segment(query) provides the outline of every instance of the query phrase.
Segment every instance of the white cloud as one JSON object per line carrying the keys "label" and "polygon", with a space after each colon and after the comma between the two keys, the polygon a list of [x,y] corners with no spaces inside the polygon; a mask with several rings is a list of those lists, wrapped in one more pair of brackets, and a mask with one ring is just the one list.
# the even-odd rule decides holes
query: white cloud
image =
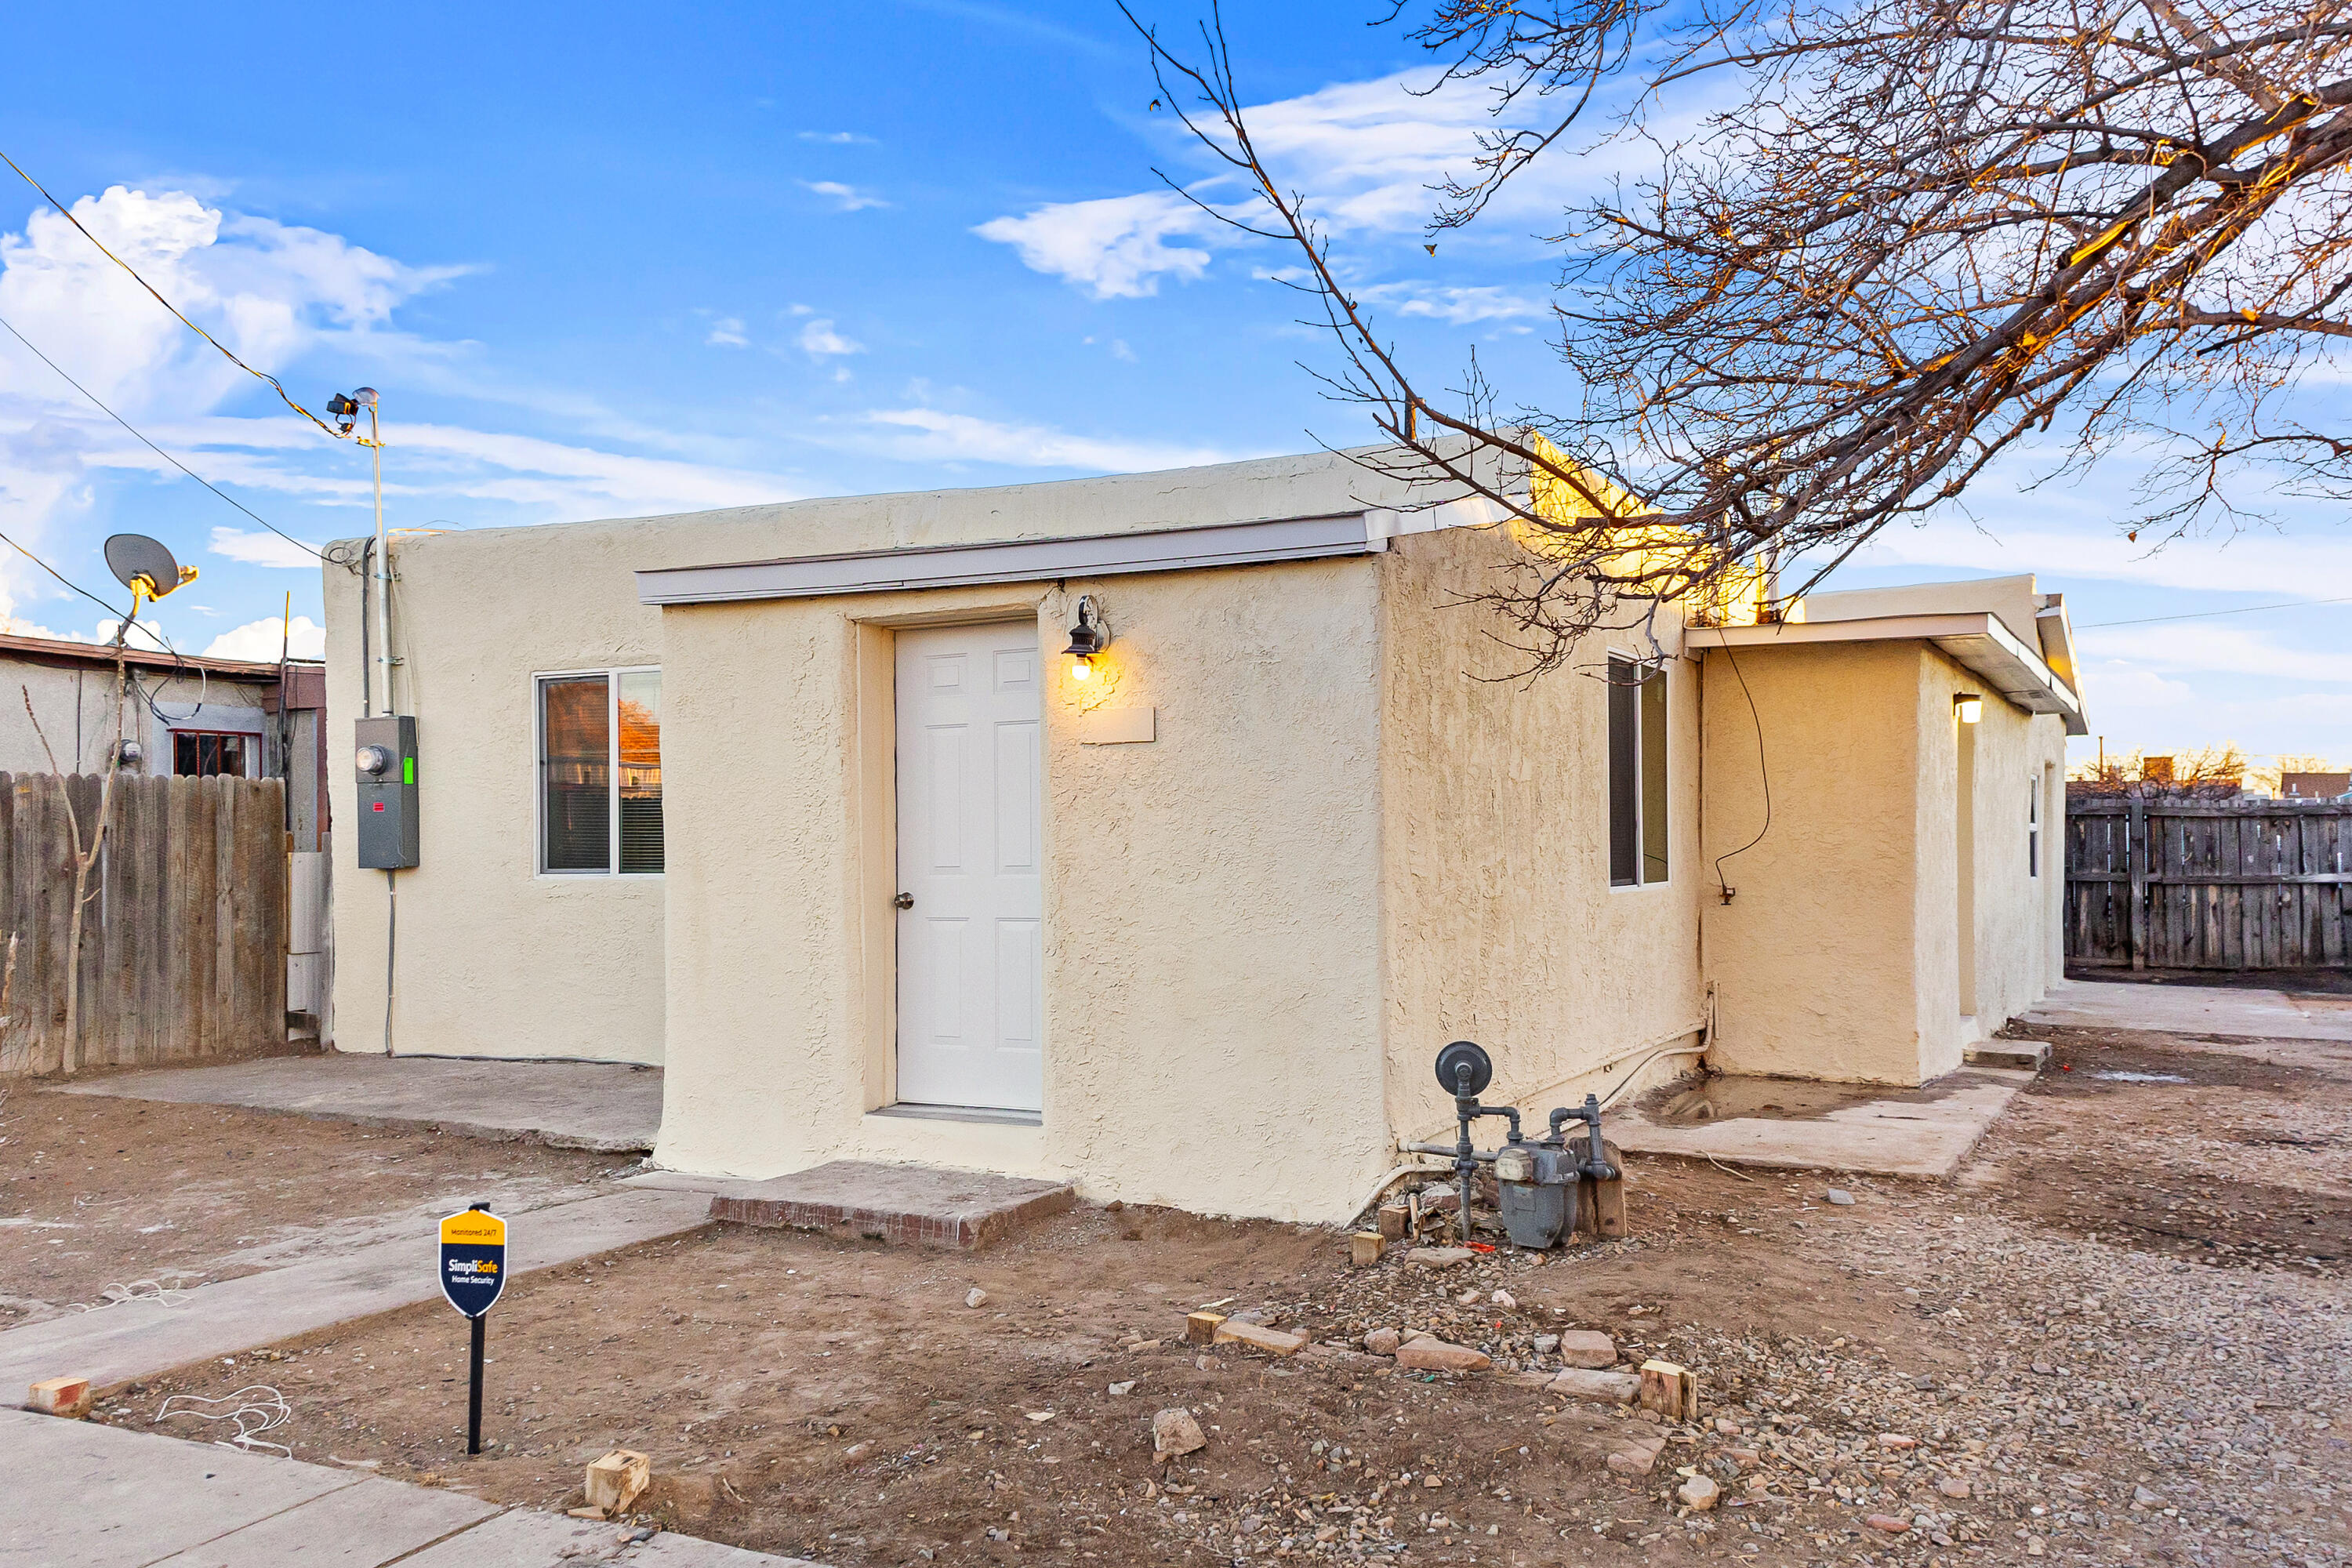
{"label": "white cloud", "polygon": [[796,133],[799,139],[807,142],[839,145],[871,144],[876,141],[872,136],[847,131],[830,132],[803,131]]}
{"label": "white cloud", "polygon": [[833,202],[836,211],[846,213],[871,208],[887,207],[890,203],[877,196],[840,182],[829,181],[802,181],[803,187]]}
{"label": "white cloud", "polygon": [[283,651],[289,658],[318,659],[325,657],[325,629],[304,616],[293,616],[289,622],[278,618],[257,620],[220,634],[203,650],[204,656],[260,662],[276,661]]}
{"label": "white cloud", "polygon": [[2274,679],[2352,684],[2352,661],[2338,654],[2316,652],[2287,647],[2263,632],[2225,624],[2181,622],[2164,625],[2094,629],[2078,632],[2077,639],[2087,656],[2174,671],[2254,676]]}
{"label": "white cloud", "polygon": [[1394,302],[1399,315],[1441,320],[1452,325],[1549,316],[1551,307],[1545,301],[1491,286],[1451,287],[1408,282],[1370,286],[1358,290],[1359,297],[1377,303]]}
{"label": "white cloud", "polygon": [[[1417,69],[1370,81],[1334,84],[1315,92],[1244,110],[1254,144],[1279,185],[1306,195],[1308,216],[1331,236],[1420,237],[1436,199],[1432,188],[1450,175],[1472,177],[1478,135],[1496,129],[1542,126],[1554,107],[1530,99],[1492,114],[1496,100],[1483,84],[1440,80],[1435,70]],[[1206,242],[1251,243],[1172,192],[1163,191],[1041,206],[1021,216],[999,217],[975,230],[982,237],[1015,246],[1024,265],[1085,288],[1098,299],[1153,294],[1160,277],[1198,278],[1210,261]],[[1531,221],[1555,226],[1564,207],[1609,188],[1622,174],[1657,163],[1657,142],[1628,140],[1592,149],[1563,147],[1533,164],[1503,188],[1487,208],[1486,228],[1514,234]],[[1696,126],[1711,103],[1710,92],[1692,91],[1674,114],[1654,122],[1659,138],[1669,142]],[[1476,308],[1473,300],[1449,300],[1438,290],[1423,312],[1451,321],[1489,320],[1494,310],[1457,318],[1448,310]],[[1194,188],[1198,195],[1240,190],[1229,174],[1220,174]],[[1259,209],[1254,200],[1233,209],[1235,216],[1255,219]],[[1165,241],[1188,237],[1195,245],[1173,248]]]}
{"label": "white cloud", "polygon": [[[1868,563],[1962,566],[1979,571],[2039,572],[2049,587],[2063,577],[2089,577],[2168,588],[2293,596],[2293,585],[2352,583],[2352,537],[2309,531],[2290,534],[2254,532],[2179,541],[2159,549],[2126,541],[2109,521],[2118,502],[2116,487],[2105,486],[2080,510],[2081,527],[2072,529],[2040,521],[2010,521],[2010,512],[2039,520],[2063,513],[2073,497],[2050,491],[2004,496],[1995,489],[1973,498],[1987,521],[1981,530],[1960,519],[1938,519],[1915,528],[1889,528],[1865,547]],[[2314,596],[2330,596],[2313,587]]]}
{"label": "white cloud", "polygon": [[214,527],[208,545],[211,552],[232,560],[260,566],[300,570],[316,570],[320,562],[314,549],[308,549],[289,540],[267,531],[246,531],[226,527]]}
{"label": "white cloud", "polygon": [[[260,370],[299,375],[305,356],[333,351],[338,384],[363,379],[501,397],[635,443],[688,454],[719,447],[611,417],[574,396],[502,395],[474,345],[425,341],[394,325],[401,305],[465,269],[410,266],[328,234],[217,209],[184,191],[143,192],[119,186],[72,204],[78,217],[196,321]],[[0,235],[0,312],[76,378],[215,484],[364,507],[370,489],[364,458],[286,412],[166,311],[55,212],[34,212],[20,234]],[[511,503],[524,521],[667,510],[790,498],[793,488],[772,475],[494,433],[404,422],[394,410],[385,494],[420,521],[456,497]],[[0,333],[0,529],[54,561],[72,558],[68,541],[96,508],[100,480],[118,472],[179,486],[192,506],[215,506],[8,337]],[[315,567],[289,543],[237,525],[213,533],[213,552],[248,564]],[[0,619],[63,592],[14,552],[0,551]],[[243,417],[215,413],[233,400],[259,413]]]}
{"label": "white cloud", "polygon": [[[413,268],[317,230],[211,209],[184,192],[146,193],[118,186],[72,204],[76,218],[165,295],[258,369],[278,370],[328,334],[383,330],[398,304],[465,271],[458,268]],[[53,210],[33,212],[23,234],[0,236],[0,311],[55,353],[70,343],[75,378],[132,419],[152,409],[211,405],[249,384],[243,374],[159,307],[142,289]],[[55,375],[9,342],[0,356],[0,390],[54,396]]]}
{"label": "white cloud", "polygon": [[862,345],[840,334],[830,319],[818,318],[806,321],[797,339],[801,349],[814,358],[847,355],[864,352]]}
{"label": "white cloud", "polygon": [[714,320],[705,341],[707,345],[739,348],[748,346],[749,340],[745,333],[745,324],[741,319],[734,317],[721,317]]}
{"label": "white cloud", "polygon": [[1232,461],[1235,455],[1205,448],[1175,447],[1153,442],[1076,436],[1043,426],[1013,425],[923,408],[876,411],[867,416],[877,424],[922,433],[916,454],[937,461],[961,459],[1005,465],[1129,472]]}
{"label": "white cloud", "polygon": [[1025,267],[1064,279],[1087,289],[1096,300],[1154,296],[1163,275],[1187,281],[1201,277],[1212,258],[1207,250],[1168,243],[1180,237],[1199,237],[1224,226],[1173,192],[1160,191],[1097,200],[1042,205],[1021,216],[998,217],[972,231],[983,238],[1015,247]]}
{"label": "white cloud", "polygon": [[2084,665],[2085,695],[2097,706],[2103,722],[2116,713],[2177,710],[2193,701],[2196,693],[2190,685],[2126,663],[2103,659]]}

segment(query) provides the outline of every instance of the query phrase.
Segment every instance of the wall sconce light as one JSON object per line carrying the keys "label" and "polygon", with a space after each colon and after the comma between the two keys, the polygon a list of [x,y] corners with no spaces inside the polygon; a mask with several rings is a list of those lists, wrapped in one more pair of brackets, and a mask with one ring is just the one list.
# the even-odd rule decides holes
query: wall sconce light
{"label": "wall sconce light", "polygon": [[1077,602],[1076,618],[1071,628],[1069,644],[1063,652],[1070,661],[1068,671],[1069,679],[1081,682],[1090,680],[1094,675],[1093,661],[1110,642],[1110,634],[1101,617],[1099,606],[1091,595],[1082,595]]}
{"label": "wall sconce light", "polygon": [[1958,721],[1964,724],[1974,725],[1980,721],[1983,705],[1981,695],[1971,692],[1955,694],[1953,704]]}

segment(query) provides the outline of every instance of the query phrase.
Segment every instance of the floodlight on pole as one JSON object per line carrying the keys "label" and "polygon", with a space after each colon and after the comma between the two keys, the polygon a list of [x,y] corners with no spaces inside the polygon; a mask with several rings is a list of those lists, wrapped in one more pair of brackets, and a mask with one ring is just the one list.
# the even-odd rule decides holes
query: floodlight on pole
{"label": "floodlight on pole", "polygon": [[[340,433],[372,449],[373,456],[374,544],[378,645],[375,659],[380,668],[383,710],[389,714],[395,710],[391,689],[393,658],[390,637],[389,595],[391,578],[382,503],[382,448],[378,391],[363,385],[346,395],[339,393],[329,397],[326,406]],[[369,422],[367,436],[355,435],[355,424],[363,410]]]}

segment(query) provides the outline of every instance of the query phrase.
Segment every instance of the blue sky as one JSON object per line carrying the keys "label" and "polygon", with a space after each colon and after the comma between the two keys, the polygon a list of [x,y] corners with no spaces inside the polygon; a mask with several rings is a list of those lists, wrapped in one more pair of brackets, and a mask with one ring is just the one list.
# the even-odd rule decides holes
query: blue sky
{"label": "blue sky", "polygon": [[[629,515],[815,494],[1004,482],[1215,460],[1366,439],[1360,416],[1324,400],[1298,361],[1330,363],[1273,274],[1294,258],[1209,226],[1157,184],[1155,164],[1190,182],[1211,172],[1160,112],[1142,49],[1110,4],[888,0],[865,6],[488,7],[34,7],[16,16],[0,69],[0,144],[202,322],[311,403],[363,383],[383,391],[391,526],[477,527]],[[2023,570],[2069,595],[2095,724],[2113,751],[2239,742],[2251,752],[2352,755],[2352,606],[2307,603],[2352,592],[2352,537],[2336,505],[2300,505],[2284,531],[2145,550],[2120,538],[2128,468],[2058,488],[1987,489],[1963,512],[1891,533],[1838,575],[1836,587]],[[1346,268],[1427,381],[1446,384],[1472,346],[1510,399],[1543,403],[1559,384],[1542,337],[1552,262],[1536,236],[1615,165],[1570,157],[1429,257],[1418,233],[1430,179],[1456,165],[1485,109],[1474,97],[1408,95],[1424,64],[1369,5],[1230,5],[1236,65],[1261,140],[1291,182],[1318,195]],[[313,543],[368,527],[365,454],[321,437],[181,329],[0,168],[0,316],[153,437],[274,524]],[[280,605],[316,624],[316,565],[160,462],[0,333],[0,526],[93,589],[108,584],[98,544],[117,529],[159,534],[205,574],[159,614],[177,647],[275,657]],[[100,614],[0,551],[0,613],[23,626],[91,636]],[[2285,601],[2304,607],[2196,620],[2094,626]]]}

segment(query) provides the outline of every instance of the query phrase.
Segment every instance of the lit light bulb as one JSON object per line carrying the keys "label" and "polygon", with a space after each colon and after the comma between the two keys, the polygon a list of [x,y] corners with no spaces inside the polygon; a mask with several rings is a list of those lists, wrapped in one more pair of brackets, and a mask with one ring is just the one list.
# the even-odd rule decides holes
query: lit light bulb
{"label": "lit light bulb", "polygon": [[1091,679],[1093,673],[1092,663],[1090,658],[1076,658],[1071,660],[1069,670],[1069,676],[1072,680],[1084,682]]}
{"label": "lit light bulb", "polygon": [[1956,710],[1960,722],[1972,725],[1980,722],[1982,711],[1982,701],[1980,698],[1971,696],[1959,699],[1956,703]]}

